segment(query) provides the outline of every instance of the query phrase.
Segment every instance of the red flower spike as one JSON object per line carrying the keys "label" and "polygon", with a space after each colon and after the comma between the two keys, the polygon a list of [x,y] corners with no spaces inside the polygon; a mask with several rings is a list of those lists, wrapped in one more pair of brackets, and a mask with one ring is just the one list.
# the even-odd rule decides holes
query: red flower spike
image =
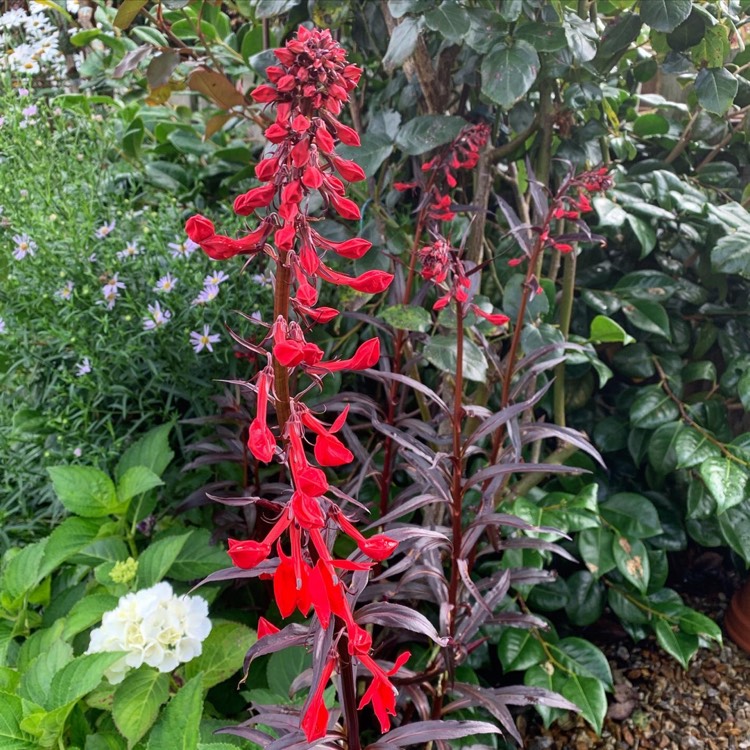
{"label": "red flower spike", "polygon": [[244,569],[252,569],[265,560],[269,556],[271,549],[271,545],[267,543],[252,540],[240,541],[229,538],[228,543],[229,547],[228,554],[235,566]]}
{"label": "red flower spike", "polygon": [[185,226],[186,233],[191,240],[199,244],[205,240],[215,236],[215,226],[212,221],[201,215],[195,215],[188,219]]}
{"label": "red flower spike", "polygon": [[259,640],[264,637],[279,632],[279,628],[278,628],[265,618],[261,616],[259,619],[257,627],[257,639]]}
{"label": "red flower spike", "polygon": [[383,734],[390,729],[390,716],[396,716],[395,705],[397,692],[387,677],[396,673],[410,657],[409,651],[400,655],[392,669],[386,672],[379,667],[370,657],[364,654],[359,654],[359,660],[373,673],[373,680],[362,698],[358,708],[362,710],[368,703],[372,703],[373,709],[378,720]]}
{"label": "red flower spike", "polygon": [[358,543],[359,549],[366,555],[376,562],[381,562],[388,558],[395,550],[398,546],[399,542],[384,535],[380,534]]}

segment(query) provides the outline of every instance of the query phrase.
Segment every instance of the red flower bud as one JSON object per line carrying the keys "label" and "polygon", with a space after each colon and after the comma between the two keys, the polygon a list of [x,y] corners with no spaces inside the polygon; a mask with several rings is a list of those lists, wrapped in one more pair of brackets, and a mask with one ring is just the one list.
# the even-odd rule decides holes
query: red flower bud
{"label": "red flower bud", "polygon": [[398,546],[399,542],[381,534],[372,537],[358,544],[359,549],[366,555],[375,561],[380,562],[388,558]]}
{"label": "red flower bud", "polygon": [[278,91],[286,92],[290,91],[294,89],[296,85],[296,81],[294,76],[288,74],[283,76],[279,79],[277,83],[277,87]]}
{"label": "red flower bud", "polygon": [[341,197],[331,192],[330,197],[331,202],[341,217],[345,219],[353,220],[357,220],[361,218],[360,210],[355,202],[347,198]]}
{"label": "red flower bud", "polygon": [[311,189],[318,189],[321,185],[323,181],[323,176],[319,169],[309,165],[302,176],[302,183],[307,187]]}
{"label": "red flower bud", "polygon": [[329,487],[325,473],[320,469],[312,466],[307,466],[297,472],[294,478],[298,488],[301,492],[310,497],[317,497],[321,496],[327,492]]}
{"label": "red flower bud", "polygon": [[333,435],[325,433],[317,437],[314,448],[314,453],[316,460],[321,466],[330,467],[345,465],[353,461],[353,455],[339,439]]}
{"label": "red flower bud", "polygon": [[296,235],[294,224],[288,223],[274,233],[274,241],[277,247],[281,250],[290,250],[293,248]]}
{"label": "red flower bud", "polygon": [[318,502],[313,498],[300,491],[297,491],[292,494],[291,503],[292,513],[296,522],[303,528],[309,530],[315,528],[321,528],[325,526],[326,518]]}
{"label": "red flower bud", "polygon": [[496,314],[488,313],[475,305],[471,305],[472,309],[475,314],[493,324],[499,326],[505,325],[510,322],[510,318],[506,315],[502,314]]}
{"label": "red flower bud", "polygon": [[186,233],[190,239],[199,244],[205,240],[215,235],[215,227],[212,221],[201,215],[195,215],[187,220],[185,227]]}
{"label": "red flower bud", "polygon": [[256,165],[255,170],[256,177],[262,182],[266,182],[274,178],[278,172],[279,168],[278,158],[268,158],[261,161]]}
{"label": "red flower bud", "polygon": [[271,184],[255,188],[237,197],[234,202],[234,211],[239,215],[246,216],[252,213],[256,208],[268,206],[275,196],[276,190],[275,186]]}
{"label": "red flower bud", "polygon": [[269,556],[271,548],[270,544],[251,540],[240,541],[229,538],[228,541],[229,548],[228,553],[234,565],[240,568],[247,569],[253,568],[263,561]]}
{"label": "red flower bud", "polygon": [[251,92],[251,96],[257,103],[268,103],[276,101],[278,97],[278,93],[275,88],[266,84],[262,84]]}
{"label": "red flower bud", "polygon": [[315,134],[315,139],[320,149],[325,153],[331,153],[334,149],[334,141],[330,134],[324,125],[320,125]]}
{"label": "red flower bud", "polygon": [[287,128],[277,122],[268,127],[264,134],[269,141],[275,144],[281,143],[283,141],[288,137],[288,132]]}
{"label": "red flower bud", "polygon": [[302,345],[298,342],[290,339],[286,339],[276,343],[273,347],[273,356],[279,363],[285,367],[292,367],[296,366],[302,361],[303,355]]}
{"label": "red flower bud", "polygon": [[360,238],[353,238],[339,243],[330,242],[329,248],[339,255],[345,258],[354,260],[362,258],[369,250],[373,244],[367,240]]}
{"label": "red flower bud", "polygon": [[301,167],[308,163],[310,155],[309,148],[309,139],[305,137],[300,140],[292,149],[291,152],[292,162],[295,167]]}
{"label": "red flower bud", "polygon": [[335,123],[336,135],[342,143],[346,145],[359,147],[361,144],[360,138],[356,130],[337,121]]}
{"label": "red flower bud", "polygon": [[298,133],[302,133],[306,131],[310,128],[310,120],[305,116],[300,114],[295,117],[291,124],[292,129]]}
{"label": "red flower bud", "polygon": [[256,417],[250,424],[247,446],[250,451],[257,460],[267,463],[272,460],[276,446],[276,442],[272,432],[264,422],[262,422]]}
{"label": "red flower bud", "polygon": [[357,182],[365,179],[366,177],[365,173],[359,165],[350,160],[343,159],[337,156],[333,155],[332,160],[337,170],[345,180],[352,182]]}

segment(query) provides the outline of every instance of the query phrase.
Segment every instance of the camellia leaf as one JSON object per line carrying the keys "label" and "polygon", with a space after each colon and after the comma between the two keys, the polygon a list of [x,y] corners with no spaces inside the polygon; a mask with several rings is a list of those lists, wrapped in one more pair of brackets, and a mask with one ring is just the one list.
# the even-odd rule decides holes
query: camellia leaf
{"label": "camellia leaf", "polygon": [[622,535],[635,539],[650,538],[663,532],[660,522],[658,513],[652,502],[644,496],[634,493],[617,493],[600,504],[600,512],[609,525]]}
{"label": "camellia leaf", "polygon": [[748,475],[737,462],[725,457],[712,457],[707,459],[700,465],[699,473],[709,491],[717,503],[717,508],[719,515],[729,508],[740,504],[745,498]]}
{"label": "camellia leaf", "polygon": [[147,4],[148,0],[123,0],[119,6],[113,22],[114,26],[122,30],[127,29],[132,23],[143,7]]}
{"label": "camellia leaf", "polygon": [[[433,336],[424,348],[423,353],[427,360],[444,372],[455,373],[457,364],[457,347],[455,338],[444,335]],[[478,382],[485,382],[488,364],[484,355],[477,345],[465,338],[463,356],[463,376],[470,380]]]}
{"label": "camellia leaf", "polygon": [[700,70],[695,80],[695,91],[699,104],[706,110],[715,114],[722,115],[730,108],[738,90],[738,84],[736,78],[722,66],[717,68],[704,68]]}
{"label": "camellia leaf", "polygon": [[645,594],[650,580],[650,562],[645,545],[639,540],[630,540],[623,536],[617,536],[613,543],[613,555],[619,571],[626,579],[642,593]]}
{"label": "camellia leaf", "polygon": [[402,65],[413,53],[418,41],[422,25],[422,21],[411,17],[407,17],[393,30],[386,53],[383,59],[383,65],[386,70],[392,70]]}
{"label": "camellia leaf", "polygon": [[692,0],[640,0],[640,16],[643,22],[656,31],[663,32],[670,32],[687,19],[692,9]]}
{"label": "camellia leaf", "polygon": [[669,396],[658,386],[649,386],[642,389],[631,405],[630,410],[630,419],[633,427],[644,429],[653,429],[666,423],[671,422],[679,418],[679,408]]}
{"label": "camellia leaf", "polygon": [[597,734],[601,734],[604,719],[607,709],[607,701],[604,686],[601,681],[595,678],[579,676],[574,674],[567,679],[562,689],[562,695],[578,706],[584,719],[593,727]]}
{"label": "camellia leaf", "polygon": [[669,339],[671,338],[671,334],[669,321],[669,317],[664,307],[658,303],[644,300],[634,300],[630,303],[623,305],[622,310],[630,323],[641,330]]}
{"label": "camellia leaf", "polygon": [[603,613],[606,596],[604,586],[597,580],[589,570],[581,570],[570,576],[566,582],[569,592],[568,601],[565,608],[567,616],[573,624],[579,627],[584,627],[592,624],[598,620]]}
{"label": "camellia leaf", "polygon": [[659,618],[654,625],[654,628],[658,643],[681,664],[684,669],[688,668],[690,659],[697,651],[699,647],[699,639],[697,635],[684,632],[678,629],[674,629],[671,624],[664,619]]}
{"label": "camellia leaf", "polygon": [[589,339],[592,343],[621,343],[625,345],[635,342],[635,339],[631,336],[617,323],[610,318],[604,315],[596,315],[591,323]]}
{"label": "camellia leaf", "polygon": [[606,528],[596,528],[594,529],[586,529],[578,535],[578,546],[579,552],[590,573],[597,579],[615,568],[616,564],[612,554],[612,543],[615,535]]}
{"label": "camellia leaf", "polygon": [[499,657],[505,671],[525,670],[545,660],[545,654],[542,646],[530,630],[508,627],[503,630],[497,649]]}
{"label": "camellia leaf", "polygon": [[438,7],[425,13],[425,22],[428,28],[439,33],[447,39],[453,42],[461,42],[470,28],[470,20],[465,8],[459,5],[453,0],[444,0]]}
{"label": "camellia leaf", "polygon": [[711,264],[715,271],[727,274],[738,274],[750,280],[750,231],[741,229],[719,239],[711,252]]}
{"label": "camellia leaf", "polygon": [[128,741],[128,747],[131,748],[142,738],[155,722],[161,705],[167,701],[169,693],[169,675],[158,671],[154,668],[145,665],[129,673],[115,691],[112,708],[112,716],[118,729]]}
{"label": "camellia leaf", "polygon": [[426,115],[413,118],[402,127],[396,136],[396,145],[405,153],[411,155],[419,155],[453,140],[467,123],[463,118],[459,117],[443,115]]}
{"label": "camellia leaf", "polygon": [[498,42],[484,58],[481,69],[482,82],[481,87],[482,93],[492,101],[507,109],[528,92],[536,79],[540,66],[539,58],[535,49],[526,42],[517,40],[511,47],[504,42]]}

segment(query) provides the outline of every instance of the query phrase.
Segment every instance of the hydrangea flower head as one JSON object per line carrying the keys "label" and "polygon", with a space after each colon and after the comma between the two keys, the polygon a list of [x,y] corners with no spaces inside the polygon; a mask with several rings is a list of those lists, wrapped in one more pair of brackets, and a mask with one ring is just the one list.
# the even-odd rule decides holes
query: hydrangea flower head
{"label": "hydrangea flower head", "polygon": [[171,672],[181,663],[186,663],[202,653],[202,643],[211,631],[207,602],[200,596],[175,595],[169,583],[162,582],[151,587],[121,597],[116,608],[104,614],[101,627],[94,629],[91,633],[87,654],[112,651],[129,652],[104,673],[111,685],[121,683],[130,668],[138,668],[144,663],[163,672]]}

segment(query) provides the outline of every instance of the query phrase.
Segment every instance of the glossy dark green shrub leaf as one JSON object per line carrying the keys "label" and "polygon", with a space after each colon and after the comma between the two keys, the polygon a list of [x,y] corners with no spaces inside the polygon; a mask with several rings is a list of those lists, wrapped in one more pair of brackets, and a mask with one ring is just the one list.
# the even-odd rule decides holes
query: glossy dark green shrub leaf
{"label": "glossy dark green shrub leaf", "polygon": [[498,655],[505,671],[525,670],[545,660],[545,654],[542,646],[530,630],[514,628],[504,628],[498,646]]}
{"label": "glossy dark green shrub leaf", "polygon": [[695,81],[695,91],[701,106],[708,111],[722,116],[731,106],[738,89],[738,83],[734,76],[721,66],[714,68],[703,68],[698,74]]}
{"label": "glossy dark green shrub leaf", "polygon": [[603,528],[583,530],[578,536],[577,542],[580,555],[592,575],[597,579],[614,569],[616,565],[612,552],[612,545],[615,535],[607,529]]}
{"label": "glossy dark green shrub leaf", "polygon": [[482,93],[492,101],[507,109],[528,92],[536,79],[540,65],[537,53],[531,45],[522,41],[517,41],[510,46],[504,42],[497,43],[485,57],[482,63]]}
{"label": "glossy dark green shrub leaf", "polygon": [[678,26],[687,19],[691,12],[692,8],[691,0],[640,0],[639,11],[642,21],[656,31],[663,32],[672,32]]}
{"label": "glossy dark green shrub leaf", "polygon": [[666,392],[660,386],[649,386],[641,389],[630,407],[630,418],[632,426],[643,429],[654,429],[666,423],[676,420],[680,416],[678,407]]}
{"label": "glossy dark green shrub leaf", "polygon": [[597,621],[603,613],[606,595],[604,586],[586,569],[575,573],[568,578],[567,583],[569,595],[565,610],[570,621],[576,626],[585,627]]}
{"label": "glossy dark green shrub leaf", "polygon": [[697,651],[699,647],[699,641],[698,636],[689,633],[683,632],[663,619],[658,619],[655,624],[654,627],[658,643],[686,669],[688,668],[690,660]]}
{"label": "glossy dark green shrub leaf", "polygon": [[660,534],[662,530],[657,510],[648,498],[642,495],[631,493],[619,493],[612,496],[605,502],[600,504],[600,512],[609,524],[621,535],[633,539],[643,539]]}
{"label": "glossy dark green shrub leaf", "polygon": [[699,473],[708,490],[716,501],[719,514],[732,507],[746,500],[746,488],[749,476],[737,462],[725,457],[711,457],[701,463]]}
{"label": "glossy dark green shrub leaf", "polygon": [[613,543],[613,555],[618,569],[622,576],[641,592],[645,594],[648,588],[650,576],[650,562],[645,545],[639,540],[627,538],[623,536],[617,536]]}
{"label": "glossy dark green shrub leaf", "polygon": [[426,115],[416,117],[410,120],[400,129],[396,138],[396,143],[401,150],[410,155],[416,155],[424,153],[453,140],[467,123],[464,119],[460,117],[441,115]]}

